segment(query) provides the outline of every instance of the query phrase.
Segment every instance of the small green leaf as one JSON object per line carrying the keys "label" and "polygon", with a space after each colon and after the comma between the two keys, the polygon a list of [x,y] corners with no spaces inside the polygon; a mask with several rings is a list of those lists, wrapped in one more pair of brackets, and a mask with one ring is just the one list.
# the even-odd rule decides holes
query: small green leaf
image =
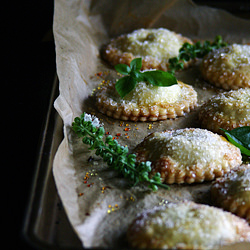
{"label": "small green leaf", "polygon": [[130,64],[131,71],[132,70],[134,70],[139,71],[142,67],[142,59],[140,58],[136,58],[132,60]]}
{"label": "small green leaf", "polygon": [[129,76],[128,76],[121,78],[116,82],[115,87],[118,93],[122,98],[128,94],[129,92],[133,90],[137,82],[135,79]]}
{"label": "small green leaf", "polygon": [[115,65],[115,67],[116,71],[124,75],[128,75],[131,71],[131,69],[128,65],[124,64],[119,64]]}
{"label": "small green leaf", "polygon": [[164,87],[171,86],[177,84],[177,80],[176,79],[171,73],[163,71],[157,70],[153,70],[151,71],[147,71],[143,72],[144,81],[146,81],[152,84],[152,85]]}
{"label": "small green leaf", "polygon": [[229,141],[240,149],[242,154],[244,154],[248,156],[250,156],[250,127],[248,126],[243,126],[245,127],[241,127],[228,131],[226,130],[221,128],[225,133],[226,136]]}

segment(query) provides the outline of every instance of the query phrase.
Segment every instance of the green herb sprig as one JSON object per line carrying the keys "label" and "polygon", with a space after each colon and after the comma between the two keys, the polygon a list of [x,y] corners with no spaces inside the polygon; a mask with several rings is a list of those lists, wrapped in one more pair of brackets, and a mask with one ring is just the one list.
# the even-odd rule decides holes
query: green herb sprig
{"label": "green herb sprig", "polygon": [[206,40],[203,44],[199,41],[193,44],[187,43],[187,42],[183,44],[183,45],[179,51],[179,56],[175,57],[169,59],[169,72],[173,74],[176,72],[174,71],[180,70],[184,68],[184,63],[194,59],[197,58],[202,58],[206,55],[211,51],[215,49],[219,49],[219,48],[227,46],[227,43],[223,41],[221,36],[216,36],[215,40],[213,42],[207,41]]}
{"label": "green herb sprig", "polygon": [[147,161],[142,163],[136,163],[136,154],[129,154],[128,147],[121,146],[116,139],[109,135],[104,139],[105,131],[104,127],[100,125],[98,119],[88,114],[84,113],[80,117],[76,117],[72,124],[72,128],[75,133],[80,137],[82,137],[82,142],[90,146],[89,149],[92,150],[96,150],[95,154],[102,157],[104,161],[109,166],[113,169],[116,170],[131,181],[135,185],[140,182],[144,182],[148,183],[150,188],[154,191],[158,190],[158,186],[168,189],[170,188],[168,186],[161,183],[160,173],[156,173],[152,178],[149,178],[149,173],[151,170],[151,162]]}
{"label": "green herb sprig", "polygon": [[232,130],[228,131],[224,129],[220,128],[225,134],[228,140],[233,144],[239,148],[242,154],[249,157],[250,155],[250,126],[242,126],[244,127],[239,127]]}
{"label": "green herb sprig", "polygon": [[128,94],[129,92],[133,90],[138,82],[143,81],[147,82],[155,86],[166,87],[171,86],[178,83],[176,79],[171,73],[159,70],[153,70],[141,72],[140,70],[142,66],[142,59],[140,58],[136,58],[131,61],[130,66],[130,68],[128,65],[124,64],[119,64],[115,66],[116,71],[125,76],[119,79],[116,83],[115,87],[117,91],[122,98]]}

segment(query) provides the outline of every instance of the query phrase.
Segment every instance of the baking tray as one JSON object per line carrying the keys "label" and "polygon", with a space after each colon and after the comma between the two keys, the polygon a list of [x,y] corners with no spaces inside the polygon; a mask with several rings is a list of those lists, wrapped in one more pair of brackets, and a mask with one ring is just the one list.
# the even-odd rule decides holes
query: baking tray
{"label": "baking tray", "polygon": [[47,249],[59,250],[64,249],[83,249],[82,245],[75,233],[69,222],[57,192],[52,172],[52,166],[54,157],[58,147],[63,138],[63,124],[60,117],[52,105],[58,95],[58,79],[56,75],[54,80],[46,118],[40,142],[39,154],[38,155],[31,192],[24,222],[23,231],[24,238],[35,248],[44,250]]}
{"label": "baking tray", "polygon": [[[25,238],[34,248],[46,250],[47,249],[59,250],[72,249],[70,250],[84,249],[80,241],[74,231],[67,217],[57,192],[52,173],[52,166],[54,157],[58,147],[63,138],[63,124],[61,118],[52,105],[58,95],[58,86],[59,84],[57,76],[55,76],[45,123],[40,141],[40,147],[33,180],[32,188],[23,227],[23,234]],[[215,1],[213,7],[220,7],[238,16],[245,18],[250,18],[250,9],[249,4],[245,5],[247,3],[241,1],[233,8],[227,9],[227,4],[223,1],[218,1],[223,5],[216,6]],[[193,1],[198,4],[210,5],[206,1]]]}

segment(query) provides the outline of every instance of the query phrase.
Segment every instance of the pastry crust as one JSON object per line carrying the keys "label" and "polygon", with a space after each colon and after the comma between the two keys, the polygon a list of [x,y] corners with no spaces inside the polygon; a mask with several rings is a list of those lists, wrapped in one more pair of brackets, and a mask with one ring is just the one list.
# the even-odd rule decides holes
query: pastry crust
{"label": "pastry crust", "polygon": [[152,161],[150,174],[151,178],[158,171],[161,175],[161,181],[168,184],[177,183],[190,183],[208,181],[221,176],[235,167],[239,166],[242,163],[240,149],[228,142],[224,137],[206,130],[197,128],[185,128],[187,129],[168,130],[164,132],[155,132],[146,137],[135,149],[134,152],[136,154],[138,162]]}
{"label": "pastry crust", "polygon": [[250,87],[250,45],[233,44],[233,45],[218,49],[211,52],[206,56],[204,58],[201,64],[201,72],[205,80],[206,80],[218,87],[227,90],[243,88]]}
{"label": "pastry crust", "polygon": [[215,132],[222,134],[224,133],[220,128],[227,130],[231,130],[238,127],[246,126],[250,126],[250,89],[246,89],[232,90],[228,92],[222,93],[218,95],[211,98],[207,103],[203,104],[201,108],[200,107],[199,118],[202,127]]}
{"label": "pastry crust", "polygon": [[[168,61],[170,58],[178,56],[179,50],[185,42],[192,44],[192,41],[186,37],[181,36],[181,35],[164,28],[159,28],[157,29],[140,29],[136,30],[129,34],[124,34],[116,38],[112,39],[108,45],[101,51],[102,57],[112,65],[120,64],[121,63],[129,65],[132,60],[139,57],[142,58],[142,70],[149,69],[157,69],[167,71],[169,65]],[[185,63],[184,67],[186,67],[191,63]]]}
{"label": "pastry crust", "polygon": [[246,219],[250,224],[250,165],[241,165],[241,166],[231,171],[224,176],[218,179],[212,184],[211,191],[211,198],[214,203],[218,206],[239,216]]}
{"label": "pastry crust", "polygon": [[135,248],[146,249],[214,249],[220,246],[250,240],[250,228],[246,221],[228,212],[226,212],[221,209],[206,205],[196,204],[192,202],[181,202],[179,203],[169,203],[164,207],[158,207],[144,212],[136,218],[130,225],[127,232],[127,238],[130,245]]}
{"label": "pastry crust", "polygon": [[168,87],[159,87],[143,82],[137,83],[136,87],[126,96],[123,98],[120,97],[115,88],[115,83],[108,83],[107,85],[103,85],[100,89],[95,92],[97,109],[108,116],[121,120],[142,121],[149,121],[164,120],[170,118],[175,118],[178,116],[182,116],[186,113],[195,108],[197,104],[197,93],[192,87],[179,81],[178,84]]}

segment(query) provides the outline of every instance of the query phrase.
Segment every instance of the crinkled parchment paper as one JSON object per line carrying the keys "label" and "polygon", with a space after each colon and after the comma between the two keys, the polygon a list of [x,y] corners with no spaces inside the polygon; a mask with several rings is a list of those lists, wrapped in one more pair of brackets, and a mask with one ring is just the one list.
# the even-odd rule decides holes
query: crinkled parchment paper
{"label": "crinkled parchment paper", "polygon": [[[136,0],[119,1],[55,0],[54,29],[54,34],[56,46],[56,60],[60,94],[54,104],[64,123],[64,138],[55,156],[53,167],[53,172],[58,192],[60,196],[71,224],[85,247],[112,247],[120,249],[127,246],[125,236],[128,225],[136,215],[145,209],[164,204],[169,201],[190,200],[210,205],[209,194],[210,183],[187,185],[171,185],[169,191],[161,189],[157,192],[152,192],[144,185],[132,187],[120,176],[116,172],[109,170],[104,163],[84,146],[71,130],[71,126],[73,119],[85,111],[93,113],[104,123],[105,129],[113,135],[120,134],[118,141],[123,145],[128,145],[131,150],[149,133],[171,128],[199,127],[197,116],[198,108],[186,116],[174,120],[146,123],[123,122],[106,117],[95,110],[93,100],[89,97],[96,86],[105,78],[115,79],[116,75],[111,67],[102,61],[99,54],[101,46],[108,42],[110,38],[143,27],[164,27],[194,39],[209,39],[213,40],[216,35],[222,35],[225,40],[229,42],[245,43],[250,41],[249,32],[250,22],[232,16],[224,11],[205,7],[198,7],[189,1],[174,0],[144,1]],[[177,74],[177,78],[193,86],[197,91],[200,104],[220,91],[206,84],[201,78],[198,65]],[[95,74],[103,71],[103,76]],[[129,127],[129,131],[124,130]]]}

